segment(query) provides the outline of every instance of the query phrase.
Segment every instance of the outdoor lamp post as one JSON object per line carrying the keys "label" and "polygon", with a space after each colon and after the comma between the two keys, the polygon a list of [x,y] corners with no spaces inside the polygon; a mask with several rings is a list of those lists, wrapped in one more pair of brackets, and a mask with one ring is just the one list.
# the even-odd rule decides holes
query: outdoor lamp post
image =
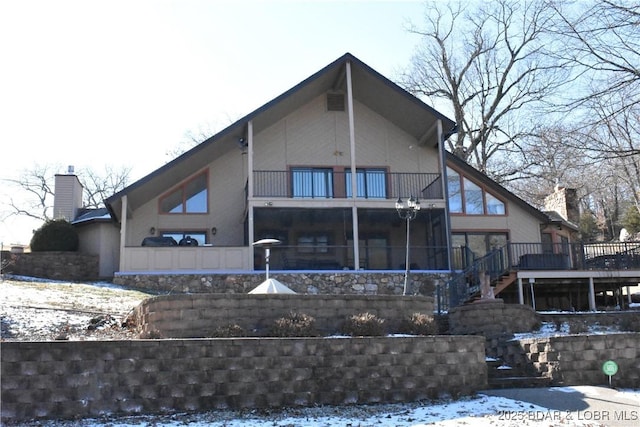
{"label": "outdoor lamp post", "polygon": [[395,206],[400,218],[406,220],[406,243],[405,266],[404,286],[403,295],[408,295],[408,279],[410,271],[409,255],[410,247],[410,221],[414,219],[420,209],[420,204],[418,199],[411,196],[410,197],[405,204],[399,196]]}
{"label": "outdoor lamp post", "polygon": [[253,243],[253,246],[258,247],[264,247],[265,253],[266,280],[269,280],[269,271],[270,253],[270,249],[272,246],[281,244],[281,241],[276,239],[262,239]]}

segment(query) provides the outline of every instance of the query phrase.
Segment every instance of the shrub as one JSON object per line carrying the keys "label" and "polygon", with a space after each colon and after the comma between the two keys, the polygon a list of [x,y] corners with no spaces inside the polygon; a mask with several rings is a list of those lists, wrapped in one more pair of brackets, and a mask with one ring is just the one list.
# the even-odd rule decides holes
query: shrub
{"label": "shrub", "polygon": [[270,336],[281,337],[307,337],[316,336],[317,332],[315,326],[315,320],[313,317],[303,313],[290,312],[287,316],[277,319],[272,326],[270,332]]}
{"label": "shrub", "polygon": [[438,325],[434,316],[421,313],[413,313],[408,318],[403,320],[400,327],[400,332],[413,335],[433,335],[438,333]]}
{"label": "shrub", "polygon": [[384,319],[380,319],[376,315],[366,312],[364,313],[357,314],[348,318],[343,327],[343,332],[352,336],[381,336],[386,334],[384,323],[385,323]]}
{"label": "shrub", "polygon": [[213,331],[212,336],[218,338],[229,338],[244,337],[248,336],[247,332],[240,326],[236,324],[229,324],[227,325],[219,326]]}
{"label": "shrub", "polygon": [[50,251],[78,251],[79,241],[77,231],[67,220],[60,219],[48,221],[41,227],[35,231],[30,243],[31,251],[35,252]]}

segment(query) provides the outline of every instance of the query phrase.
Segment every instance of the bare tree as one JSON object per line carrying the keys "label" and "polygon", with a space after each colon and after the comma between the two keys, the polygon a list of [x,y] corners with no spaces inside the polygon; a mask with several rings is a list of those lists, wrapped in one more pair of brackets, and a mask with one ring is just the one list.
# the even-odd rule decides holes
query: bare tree
{"label": "bare tree", "polygon": [[565,40],[567,48],[553,53],[561,61],[570,61],[577,65],[589,83],[584,89],[573,91],[577,94],[570,105],[573,109],[578,104],[586,102],[595,98],[607,97],[615,93],[624,93],[626,100],[620,107],[624,108],[640,104],[640,3],[624,0],[593,0],[577,2],[572,8],[561,9],[554,5],[559,22],[555,28],[559,38]]}
{"label": "bare tree", "polygon": [[122,167],[118,169],[111,166],[105,166],[104,172],[100,174],[89,168],[83,169],[78,175],[80,180],[84,187],[83,202],[83,207],[88,208],[98,208],[104,205],[103,200],[126,187],[129,181],[131,167]]}
{"label": "bare tree", "polygon": [[[9,185],[15,189],[8,197],[8,201],[4,207],[2,217],[17,216],[26,216],[44,221],[51,220],[53,207],[55,175],[62,169],[60,165],[49,164],[45,165],[36,165],[32,168],[24,170],[18,179],[4,179]],[[106,165],[103,175],[98,173],[91,169],[87,168],[78,173],[78,177],[84,188],[83,201],[83,207],[90,208],[97,208],[103,205],[103,200],[107,197],[124,188],[128,184],[131,168],[127,167],[115,168]]]}
{"label": "bare tree", "polygon": [[480,170],[500,179],[522,169],[521,164],[508,170],[498,171],[490,170],[489,159],[508,149],[525,151],[522,145],[535,125],[532,113],[545,105],[548,97],[566,82],[570,75],[567,63],[546,55],[547,49],[553,49],[554,41],[547,31],[556,10],[545,1],[500,0],[496,2],[476,3],[473,9],[467,12],[469,4],[465,2],[427,2],[426,20],[424,28],[411,28],[412,32],[421,36],[423,41],[413,58],[411,66],[401,79],[401,84],[412,93],[425,97],[435,104],[439,98],[449,103],[458,127],[455,136],[450,139],[448,150],[476,166]]}
{"label": "bare tree", "polygon": [[7,200],[4,217],[15,215],[24,216],[44,221],[52,219],[51,214],[53,209],[54,185],[54,178],[56,171],[60,169],[60,165],[35,165],[32,169],[24,170],[17,179],[5,179],[4,181],[16,189],[7,198]]}

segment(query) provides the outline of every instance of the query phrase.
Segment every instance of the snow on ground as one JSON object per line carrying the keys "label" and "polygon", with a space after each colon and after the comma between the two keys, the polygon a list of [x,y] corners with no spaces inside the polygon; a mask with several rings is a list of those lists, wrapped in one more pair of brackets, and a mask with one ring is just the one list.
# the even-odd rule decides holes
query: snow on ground
{"label": "snow on ground", "polygon": [[[405,426],[418,427],[430,425],[447,426],[598,426],[602,424],[580,419],[574,413],[555,410],[516,400],[479,394],[471,397],[405,404],[365,405],[341,407],[318,407],[260,411],[215,411],[199,414],[176,414],[164,416],[144,416],[66,421],[42,421],[21,424],[22,426],[65,427],[77,426],[94,427],[108,427],[159,426],[174,427],[188,425],[194,427],[256,427],[261,426],[286,427]],[[13,277],[0,282],[0,298],[3,341],[13,341],[64,339],[77,340],[100,339],[134,339],[134,334],[119,325],[134,307],[151,295],[102,282],[85,284],[42,280],[24,277]],[[568,325],[561,325],[559,330],[554,323],[545,323],[540,330],[529,334],[518,334],[517,338],[538,337],[569,334]],[[94,318],[108,315],[116,320],[93,330],[87,329]],[[640,400],[640,390],[619,391],[632,399]],[[611,328],[599,328],[592,333],[615,333]]]}
{"label": "snow on ground", "polygon": [[[347,427],[383,426],[406,427],[440,426],[449,427],[488,426],[492,427],[519,426],[543,427],[558,426],[586,426],[593,427],[607,425],[596,421],[578,411],[567,411],[548,408],[516,400],[479,394],[477,396],[451,400],[405,404],[366,405],[343,407],[321,407],[277,410],[269,411],[246,411],[242,412],[216,411],[199,414],[176,414],[164,416],[140,416],[113,418],[107,420],[89,419],[64,422],[57,421],[22,424],[22,426],[62,427],[119,427],[152,426],[175,427],[187,425],[193,427]],[[625,399],[640,401],[640,391],[622,390],[617,394]],[[574,393],[583,388],[565,387],[554,389],[560,392]]]}
{"label": "snow on ground", "polygon": [[18,276],[0,282],[1,332],[1,339],[14,341],[67,339],[72,340],[107,339],[133,339],[132,332],[120,326],[134,307],[151,295],[138,291],[128,289],[105,282],[83,283],[75,283],[47,280]]}

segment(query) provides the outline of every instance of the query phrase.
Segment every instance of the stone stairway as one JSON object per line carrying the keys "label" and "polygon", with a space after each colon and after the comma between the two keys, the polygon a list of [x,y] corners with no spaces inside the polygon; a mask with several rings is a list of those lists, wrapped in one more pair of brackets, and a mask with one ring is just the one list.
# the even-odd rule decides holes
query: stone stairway
{"label": "stone stairway", "polygon": [[539,376],[529,373],[526,369],[510,366],[500,359],[487,357],[486,361],[488,370],[488,385],[490,389],[523,388],[549,387],[551,384],[551,378]]}

